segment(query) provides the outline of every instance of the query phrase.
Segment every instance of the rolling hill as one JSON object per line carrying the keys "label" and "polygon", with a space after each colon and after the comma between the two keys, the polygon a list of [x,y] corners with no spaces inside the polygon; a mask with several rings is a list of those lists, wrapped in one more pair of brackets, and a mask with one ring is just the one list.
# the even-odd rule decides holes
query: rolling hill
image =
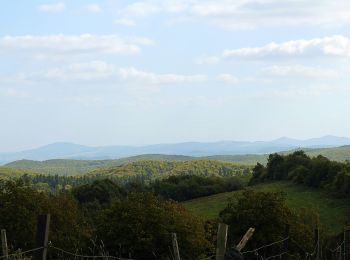
{"label": "rolling hill", "polygon": [[[332,233],[340,232],[346,224],[349,219],[348,216],[348,210],[350,206],[350,201],[346,199],[337,199],[320,190],[312,189],[285,182],[275,182],[271,183],[267,183],[249,187],[246,189],[253,189],[259,191],[273,191],[271,192],[281,191],[286,192],[287,204],[292,208],[298,209],[303,208],[308,208],[313,209],[319,213],[321,223]],[[232,197],[242,191],[236,191],[234,192],[222,193],[185,202],[183,204],[194,213],[208,219],[218,218],[219,212],[224,208]]]}
{"label": "rolling hill", "polygon": [[[211,160],[224,162],[228,162],[241,165],[254,165],[258,162],[264,164],[267,162],[268,154],[256,154],[234,155],[219,155],[198,157],[178,155],[146,154],[148,155],[142,155],[134,156],[112,160],[80,160],[60,159],[56,159],[44,161],[22,160],[12,162],[5,165],[6,167],[16,169],[29,170],[40,173],[47,174],[72,175],[84,173],[99,169],[122,165],[128,163],[146,160],[169,161],[180,161],[203,160]],[[305,149],[306,153],[311,156],[315,156],[322,155],[332,160],[343,161],[350,160],[350,146],[340,146],[342,147],[328,148]],[[284,153],[288,153],[292,151],[282,152]]]}
{"label": "rolling hill", "polygon": [[243,141],[198,142],[191,142],[168,144],[160,144],[140,146],[107,146],[93,147],[69,143],[56,143],[33,149],[19,152],[7,153],[0,153],[0,164],[3,164],[22,159],[31,160],[69,159],[90,160],[103,160],[120,158],[138,155],[151,154],[165,154],[169,155],[176,154],[199,157],[207,156],[222,155],[262,154],[278,152],[301,148],[310,148],[335,147],[345,145],[350,145],[350,138],[331,136],[324,136],[324,137],[302,140],[298,140],[285,137],[270,141],[257,141],[253,142]]}
{"label": "rolling hill", "polygon": [[213,176],[211,175],[226,177],[236,176],[238,175],[245,176],[250,173],[251,167],[249,166],[243,166],[230,163],[216,161],[204,160],[178,161],[156,161],[140,161],[118,166],[111,167],[102,169],[98,169],[88,173],[87,175],[109,177],[109,176],[116,177],[123,177],[142,176],[146,179],[154,179],[167,176],[184,174],[206,176]]}
{"label": "rolling hill", "polygon": [[43,161],[23,160],[15,161],[4,166],[15,169],[30,170],[43,174],[58,175],[73,175],[85,173],[100,169],[123,165],[134,162],[149,160],[164,161],[187,161],[197,159],[194,157],[171,155],[140,155],[136,156],[111,160],[80,160],[60,159],[56,159]]}
{"label": "rolling hill", "polygon": [[29,170],[25,170],[17,169],[6,167],[0,167],[0,179],[3,179],[16,178],[26,174],[29,175],[35,175],[38,174],[34,172]]}

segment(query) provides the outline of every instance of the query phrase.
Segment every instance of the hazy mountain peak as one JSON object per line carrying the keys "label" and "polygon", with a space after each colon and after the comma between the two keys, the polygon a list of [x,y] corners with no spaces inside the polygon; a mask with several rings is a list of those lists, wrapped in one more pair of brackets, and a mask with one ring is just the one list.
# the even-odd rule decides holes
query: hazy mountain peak
{"label": "hazy mountain peak", "polygon": [[161,154],[168,155],[175,154],[189,156],[233,155],[246,154],[261,154],[278,152],[295,149],[303,148],[332,147],[350,145],[350,139],[345,137],[340,137],[328,135],[322,137],[303,140],[299,140],[287,137],[282,137],[275,140],[269,141],[250,142],[244,141],[230,141],[228,140],[216,142],[192,142],[138,146],[108,146],[92,147],[66,142],[58,142],[50,144],[34,149],[13,153],[6,153],[0,154],[0,164],[22,159],[35,160],[62,159],[113,159],[135,155],[152,154]]}

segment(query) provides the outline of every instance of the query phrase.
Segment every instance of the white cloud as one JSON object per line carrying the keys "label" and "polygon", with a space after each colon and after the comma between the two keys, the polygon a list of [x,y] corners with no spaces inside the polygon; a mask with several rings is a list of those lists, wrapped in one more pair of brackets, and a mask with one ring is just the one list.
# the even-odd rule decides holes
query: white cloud
{"label": "white cloud", "polygon": [[337,77],[339,76],[339,72],[333,69],[327,69],[319,67],[310,67],[301,65],[287,66],[278,66],[277,65],[263,69],[263,73],[269,75],[267,76],[282,77],[313,77],[318,78],[333,77]]}
{"label": "white cloud", "polygon": [[342,35],[336,35],[330,37],[318,38],[307,40],[296,40],[279,43],[272,42],[266,45],[259,47],[249,47],[233,49],[227,49],[217,56],[203,56],[199,58],[199,64],[215,64],[225,60],[231,60],[244,59],[253,60],[277,58],[308,58],[329,57],[344,58],[350,56],[350,39]]}
{"label": "white cloud", "polygon": [[306,25],[313,26],[338,26],[342,24],[350,22],[350,2],[346,0],[326,0],[322,1],[316,0],[303,1],[287,0],[284,1],[276,0],[178,0],[144,0],[129,4],[119,11],[119,16],[139,18],[150,16],[165,14],[172,14],[180,16],[185,16],[195,20],[208,22],[227,29],[251,29],[264,26],[302,26]]}
{"label": "white cloud", "polygon": [[335,36],[322,38],[317,38],[309,40],[300,40],[290,41],[282,43],[275,43],[273,42],[261,47],[252,48],[230,49],[224,50],[221,57],[228,58],[253,58],[276,57],[315,56],[337,56],[342,57],[350,55],[350,39],[344,36],[340,35]]}
{"label": "white cloud", "polygon": [[125,18],[119,18],[121,19],[117,19],[113,22],[116,24],[126,26],[135,26],[135,24],[136,24],[134,20]]}
{"label": "white cloud", "polygon": [[135,3],[129,4],[123,11],[123,13],[127,14],[129,16],[135,16],[139,17],[142,16],[146,16],[154,14],[159,12],[162,10],[160,6],[158,4],[154,4],[146,2],[137,2]]}
{"label": "white cloud", "polygon": [[97,4],[89,4],[85,7],[87,11],[94,13],[98,13],[102,11],[102,8]]}
{"label": "white cloud", "polygon": [[105,62],[101,61],[93,61],[85,63],[77,63],[73,64],[60,68],[56,68],[47,70],[43,72],[32,74],[29,78],[41,80],[67,81],[82,81],[101,80],[109,78],[116,73],[115,67]]}
{"label": "white cloud", "polygon": [[229,84],[237,84],[239,82],[238,78],[231,74],[221,74],[216,78],[220,81],[222,81]]}
{"label": "white cloud", "polygon": [[220,63],[221,60],[220,57],[214,56],[204,56],[197,58],[195,61],[196,64],[203,65],[212,65]]}
{"label": "white cloud", "polygon": [[66,7],[64,3],[62,2],[56,2],[58,3],[48,4],[43,4],[38,6],[38,10],[42,12],[45,12],[56,13],[64,11]]}
{"label": "white cloud", "polygon": [[141,84],[152,84],[157,85],[162,84],[185,83],[196,83],[205,82],[208,78],[204,75],[199,74],[191,75],[175,74],[173,73],[161,74],[142,70],[131,67],[120,67],[101,61],[90,61],[92,62],[81,63],[77,63],[66,66],[33,73],[21,74],[11,78],[11,80],[7,79],[1,79],[5,82],[20,83],[47,82],[68,82],[83,81],[87,82],[98,81],[105,81],[114,84],[116,80],[127,82]]}
{"label": "white cloud", "polygon": [[264,91],[255,94],[255,98],[275,98],[292,99],[309,98],[315,98],[327,95],[338,95],[341,93],[346,93],[348,88],[341,85],[312,85],[307,87],[303,86],[291,86],[284,88],[275,88],[265,89]]}
{"label": "white cloud", "polygon": [[134,80],[143,82],[143,81],[155,84],[181,83],[186,83],[205,82],[208,78],[204,75],[199,74],[195,75],[168,74],[157,74],[150,72],[148,72],[131,67],[129,68],[123,68],[119,69],[119,74],[122,80]]}
{"label": "white cloud", "polygon": [[70,56],[74,54],[90,54],[97,53],[101,54],[130,55],[138,54],[141,50],[141,46],[153,44],[152,40],[146,38],[130,37],[124,37],[117,35],[93,35],[89,34],[73,35],[66,35],[60,34],[58,35],[34,36],[33,35],[15,36],[6,36],[0,38],[0,51],[6,52],[14,50],[15,51],[24,51],[35,52],[41,54],[65,54]]}

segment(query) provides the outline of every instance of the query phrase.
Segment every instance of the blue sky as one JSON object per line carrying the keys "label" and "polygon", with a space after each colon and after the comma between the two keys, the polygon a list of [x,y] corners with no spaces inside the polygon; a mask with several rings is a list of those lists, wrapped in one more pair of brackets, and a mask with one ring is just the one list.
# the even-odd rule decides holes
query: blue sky
{"label": "blue sky", "polygon": [[192,141],[243,140],[267,140],[285,136],[303,139],[325,135],[350,136],[350,88],[349,84],[350,66],[350,1],[340,0],[201,0],[79,1],[25,1],[2,1],[0,13],[0,152],[20,150],[58,141],[66,141],[89,145],[144,144]]}

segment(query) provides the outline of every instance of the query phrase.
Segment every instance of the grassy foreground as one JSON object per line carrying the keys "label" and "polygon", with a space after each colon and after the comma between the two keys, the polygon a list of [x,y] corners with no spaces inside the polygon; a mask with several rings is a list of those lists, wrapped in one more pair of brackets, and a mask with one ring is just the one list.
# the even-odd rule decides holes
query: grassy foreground
{"label": "grassy foreground", "polygon": [[[257,191],[282,191],[286,193],[287,199],[287,203],[290,207],[295,209],[302,208],[310,208],[316,210],[319,214],[321,223],[332,233],[336,233],[341,231],[345,225],[346,220],[349,219],[348,215],[350,207],[350,200],[344,199],[336,199],[319,190],[312,189],[301,186],[297,186],[293,184],[285,182],[276,182],[272,183],[261,184],[246,188],[248,189],[253,189]],[[207,197],[200,198],[189,201],[183,203],[186,207],[194,213],[208,219],[212,219],[218,217],[220,211],[225,207],[232,196],[237,193],[242,191],[231,192],[223,193]]]}

